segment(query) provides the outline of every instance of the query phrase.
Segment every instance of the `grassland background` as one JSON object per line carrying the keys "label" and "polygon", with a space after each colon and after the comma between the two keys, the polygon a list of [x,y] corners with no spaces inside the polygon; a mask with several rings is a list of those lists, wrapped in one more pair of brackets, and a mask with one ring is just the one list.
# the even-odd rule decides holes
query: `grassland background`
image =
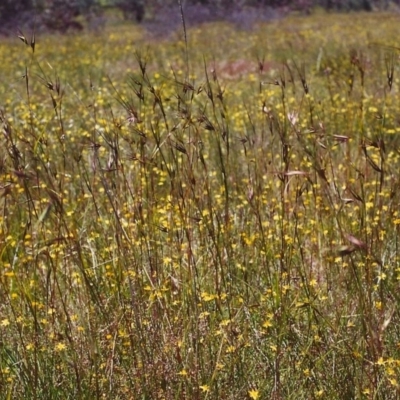
{"label": "grassland background", "polygon": [[399,303],[399,108],[398,15],[381,14],[351,14],[288,18],[242,31],[228,24],[213,24],[187,29],[187,48],[181,31],[157,40],[133,26],[108,27],[104,32],[35,37],[34,44],[29,32],[1,41],[0,101],[2,130],[0,149],[0,398],[7,399],[395,399],[399,397],[400,340]]}

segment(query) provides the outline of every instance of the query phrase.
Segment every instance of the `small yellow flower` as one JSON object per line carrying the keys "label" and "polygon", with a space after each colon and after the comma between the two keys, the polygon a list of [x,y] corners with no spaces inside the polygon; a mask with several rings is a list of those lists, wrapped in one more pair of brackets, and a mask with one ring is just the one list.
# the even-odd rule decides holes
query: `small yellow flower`
{"label": "small yellow flower", "polygon": [[262,326],[265,328],[273,327],[271,326],[273,325],[270,319],[267,319],[263,324]]}
{"label": "small yellow flower", "polygon": [[204,385],[200,386],[200,389],[204,392],[208,392],[210,391],[210,387],[207,385]]}
{"label": "small yellow flower", "polygon": [[182,369],[179,373],[178,371],[178,375],[185,376],[187,376],[187,371],[184,369]]}
{"label": "small yellow flower", "polygon": [[376,364],[382,366],[380,365],[384,365],[384,363],[385,363],[383,358],[381,356],[376,363]]}
{"label": "small yellow flower", "polygon": [[227,347],[226,352],[227,353],[232,353],[236,351],[236,350],[235,346],[231,345]]}
{"label": "small yellow flower", "polygon": [[399,385],[396,379],[394,378],[390,378],[389,381],[391,385],[397,388]]}
{"label": "small yellow flower", "polygon": [[6,318],[7,319],[3,319],[0,323],[0,324],[2,327],[6,327],[10,325],[10,321]]}
{"label": "small yellow flower", "polygon": [[64,343],[60,342],[56,344],[55,349],[58,352],[60,352],[66,349],[66,345]]}
{"label": "small yellow flower", "polygon": [[259,399],[260,395],[259,396],[259,391],[255,389],[251,389],[253,390],[249,390],[248,394],[251,399],[255,400]]}

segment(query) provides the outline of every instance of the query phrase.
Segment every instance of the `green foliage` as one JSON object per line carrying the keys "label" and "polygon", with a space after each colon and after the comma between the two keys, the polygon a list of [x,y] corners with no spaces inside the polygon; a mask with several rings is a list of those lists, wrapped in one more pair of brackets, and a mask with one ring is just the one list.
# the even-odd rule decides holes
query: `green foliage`
{"label": "green foliage", "polygon": [[17,13],[17,15],[23,12],[31,11],[34,7],[33,1],[29,0],[20,0],[16,1],[12,0],[6,0],[1,2],[0,7],[0,18],[3,20],[8,20],[6,19],[13,18]]}
{"label": "green foliage", "polygon": [[[156,17],[159,12],[165,12],[168,8],[174,10],[177,6],[176,1],[170,0],[86,0],[71,0],[67,1],[53,0],[5,0],[0,5],[0,20],[3,24],[5,31],[16,24],[21,27],[23,25],[34,25],[38,28],[42,27],[52,30],[64,31],[75,29],[81,29],[85,26],[76,17],[81,16],[89,18],[94,14],[98,16],[103,13],[105,9],[113,8],[121,10],[125,19],[134,20],[142,22],[146,15],[150,19]],[[207,8],[211,12],[211,16],[222,15],[228,16],[234,13],[250,7],[261,9],[295,10],[309,13],[315,7],[321,7],[327,10],[343,11],[360,10],[371,11],[375,9],[387,9],[390,3],[385,0],[274,0],[212,0],[189,0],[184,3],[185,7],[200,5]]]}

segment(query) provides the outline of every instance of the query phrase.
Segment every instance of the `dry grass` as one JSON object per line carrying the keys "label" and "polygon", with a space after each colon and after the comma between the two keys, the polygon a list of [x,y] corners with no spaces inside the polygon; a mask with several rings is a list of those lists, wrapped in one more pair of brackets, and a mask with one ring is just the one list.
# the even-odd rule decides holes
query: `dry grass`
{"label": "dry grass", "polygon": [[172,40],[145,42],[140,33],[121,26],[98,36],[41,37],[21,43],[4,40],[0,45],[4,72],[1,83],[0,206],[0,376],[1,398],[48,399],[108,398],[113,399],[394,399],[399,397],[399,252],[398,243],[400,186],[398,52],[396,46],[398,20],[394,16],[353,14],[285,20],[257,27],[253,32],[239,32],[225,23],[189,30],[187,46],[178,33]]}

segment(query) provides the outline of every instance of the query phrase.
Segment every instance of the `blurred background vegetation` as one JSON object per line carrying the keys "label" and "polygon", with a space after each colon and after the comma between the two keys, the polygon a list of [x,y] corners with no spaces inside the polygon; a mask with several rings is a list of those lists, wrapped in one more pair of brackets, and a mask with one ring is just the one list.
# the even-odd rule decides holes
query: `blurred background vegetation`
{"label": "blurred background vegetation", "polygon": [[[46,30],[64,32],[71,30],[81,30],[87,27],[98,28],[102,26],[110,15],[120,15],[123,19],[139,22],[152,22],[157,21],[167,25],[171,19],[175,21],[177,4],[176,0],[28,0],[3,0],[0,4],[0,34],[15,34],[15,27],[34,27],[38,30]],[[223,19],[234,20],[234,22],[243,22],[250,24],[256,13],[262,19],[273,19],[286,13],[292,11],[304,13],[311,13],[316,10],[339,11],[343,12],[357,10],[368,11],[398,9],[400,0],[255,0],[183,0],[182,3],[191,23],[199,23]]]}

